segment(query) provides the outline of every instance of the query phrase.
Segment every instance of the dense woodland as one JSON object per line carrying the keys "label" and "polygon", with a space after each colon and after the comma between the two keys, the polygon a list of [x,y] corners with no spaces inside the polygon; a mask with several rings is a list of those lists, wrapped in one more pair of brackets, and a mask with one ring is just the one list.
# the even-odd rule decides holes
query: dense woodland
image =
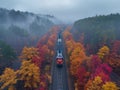
{"label": "dense woodland", "polygon": [[49,31],[49,30],[54,24],[52,20],[53,18],[54,20],[54,16],[46,15],[39,15],[27,12],[23,12],[14,10],[9,10],[1,8],[0,9],[0,74],[2,74],[5,68],[8,67],[15,69],[15,70],[19,68],[21,63],[19,57],[21,53],[23,48],[26,46],[30,47],[31,46],[36,46],[36,45],[41,37]]}
{"label": "dense woodland", "polygon": [[[75,90],[118,90],[120,89],[116,86],[120,84],[116,82],[114,82],[115,78],[113,80],[112,75],[114,78],[113,73],[116,73],[119,77],[120,73],[120,69],[119,71],[120,65],[120,35],[119,37],[120,29],[120,25],[119,27],[120,21],[120,15],[118,14],[112,14],[110,15],[104,16],[100,16],[92,17],[80,20],[75,22],[73,26],[74,27],[69,27],[65,30],[63,34],[67,51],[68,59],[68,66],[70,73],[70,78],[72,78],[72,84]],[[119,80],[116,76],[116,80],[117,78],[119,83]]]}
{"label": "dense woodland", "polygon": [[[51,83],[51,77],[50,73],[52,61],[53,57],[55,53],[54,50],[54,46],[57,39],[57,34],[59,30],[59,27],[55,26],[53,28],[52,27],[48,33],[47,33],[40,39],[39,40],[36,46],[37,47],[27,47],[25,46],[22,51],[20,57],[19,55],[19,59],[21,63],[20,67],[16,70],[10,67],[6,67],[2,73],[2,75],[0,77],[0,89],[5,90],[48,90]],[[11,54],[12,52],[14,56],[14,54],[12,51]]]}
{"label": "dense woodland", "polygon": [[10,46],[16,50],[17,54],[18,55],[19,55],[22,49],[25,45],[27,46],[31,46],[36,45],[37,41],[38,43],[39,38],[43,36],[54,24],[51,19],[52,17],[53,19],[55,18],[49,15],[39,15],[27,12],[16,11],[14,10],[9,10],[1,8],[0,9],[0,40],[5,42],[10,45]]}
{"label": "dense woodland", "polygon": [[120,14],[112,14],[105,16],[106,15],[101,16],[91,17],[76,21],[73,26],[72,30],[71,31],[76,41],[81,40],[79,41],[84,42],[84,44],[87,49],[87,53],[90,54],[96,53],[101,46],[106,45],[110,47],[111,48],[113,44],[114,44],[116,40],[120,40],[120,35],[119,37],[120,29]]}
{"label": "dense woodland", "polygon": [[[49,15],[44,16],[38,15],[32,14],[34,13],[23,12],[12,10],[0,9],[0,89],[5,90],[48,90],[52,81],[51,76],[51,72],[52,61],[55,54],[55,45],[57,40],[57,36],[61,27],[59,26],[55,26],[53,22],[49,19],[54,17]],[[71,82],[71,87],[75,90],[119,90],[117,85],[111,78],[111,73],[115,73],[120,76],[120,38],[119,34],[120,24],[120,14],[110,14],[112,15],[91,17],[77,21],[74,23],[73,27],[67,27],[63,32],[62,30],[62,35],[64,39],[64,48],[65,46],[67,60],[66,61],[69,74],[69,78]]]}
{"label": "dense woodland", "polygon": [[[104,45],[100,48],[99,48],[97,53],[88,55],[87,54],[86,47],[85,49],[84,44],[78,41],[75,41],[72,35],[72,33],[70,33],[71,28],[69,27],[64,31],[63,35],[65,40],[65,43],[67,51],[66,53],[68,58],[67,61],[69,73],[70,73],[69,78],[71,79],[71,83],[70,88],[74,87],[74,90],[119,90],[118,86],[116,86],[120,84],[115,82],[114,83],[115,78],[117,79],[119,79],[115,77],[114,79],[111,78],[112,73],[120,74],[119,68],[120,66],[120,59],[117,54],[116,51],[110,52],[110,48],[108,46]],[[115,46],[114,48],[116,48]]]}

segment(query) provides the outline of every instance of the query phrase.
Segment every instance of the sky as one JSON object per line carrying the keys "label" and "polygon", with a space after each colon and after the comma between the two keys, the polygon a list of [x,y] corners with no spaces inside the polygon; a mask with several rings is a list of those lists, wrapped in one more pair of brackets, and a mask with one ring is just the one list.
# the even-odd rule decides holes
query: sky
{"label": "sky", "polygon": [[0,0],[0,7],[2,8],[13,9],[23,11],[27,11],[32,12],[38,14],[48,14],[53,15],[63,21],[68,22],[74,22],[74,21],[88,17],[99,15],[105,15],[113,13],[120,13],[120,0]]}

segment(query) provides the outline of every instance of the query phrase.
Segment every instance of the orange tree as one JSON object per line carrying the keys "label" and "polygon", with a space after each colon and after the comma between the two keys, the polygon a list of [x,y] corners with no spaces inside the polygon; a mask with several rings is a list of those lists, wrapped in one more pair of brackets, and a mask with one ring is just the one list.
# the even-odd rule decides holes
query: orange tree
{"label": "orange tree", "polygon": [[116,84],[110,81],[109,81],[105,83],[104,84],[100,76],[96,76],[93,80],[91,79],[89,80],[85,86],[84,90],[119,90],[119,89],[116,85]]}
{"label": "orange tree", "polygon": [[[51,77],[49,73],[50,72],[49,65],[43,63],[48,63],[52,63],[50,62],[52,58],[49,57],[52,57],[54,54],[54,45],[57,38],[57,33],[59,28],[57,26],[52,28],[50,33],[48,33],[44,36],[43,37],[39,42],[37,46],[37,48],[33,47],[24,47],[21,54],[20,58],[22,63],[20,69],[15,72],[14,71],[14,70],[6,68],[6,69],[2,75],[0,77],[0,89],[8,88],[8,90],[15,90],[15,89],[14,85],[18,86],[23,89],[25,88],[27,90],[33,90],[35,89],[44,90],[48,89],[47,82],[49,79],[51,83]],[[45,65],[43,69],[41,66],[43,65]],[[20,80],[20,84],[19,82]]]}
{"label": "orange tree", "polygon": [[[51,78],[50,73],[50,68],[52,60],[54,53],[54,47],[57,37],[57,35],[59,28],[58,26],[53,26],[55,27],[52,27],[50,31],[43,36],[39,41],[37,45],[38,50],[39,54],[38,55],[42,61],[41,65],[40,66],[41,72],[40,81],[41,79],[39,90],[43,90],[41,89],[45,90],[48,89],[48,84],[52,81],[48,78]],[[35,60],[36,64],[38,61],[39,60],[35,58],[34,62]]]}
{"label": "orange tree", "polygon": [[89,80],[85,87],[85,90],[102,90],[102,82],[101,77],[97,76],[92,80]]}
{"label": "orange tree", "polygon": [[70,59],[70,65],[71,63],[70,67],[70,71],[73,76],[75,76],[78,69],[81,65],[86,56],[84,50],[83,46],[79,43],[77,43],[73,46],[75,47],[71,54]]}
{"label": "orange tree", "polygon": [[24,60],[24,59],[27,60],[32,60],[33,57],[38,55],[38,48],[30,47],[24,47],[21,54],[20,58]]}
{"label": "orange tree", "polygon": [[[73,76],[74,80],[75,89],[79,89],[77,90],[81,89],[81,86],[83,88],[86,81],[87,75],[87,71],[84,72],[86,73],[81,72],[83,71],[86,69],[82,68],[81,67],[83,63],[86,58],[85,50],[82,44],[78,42],[74,41],[74,40],[71,33],[70,34],[70,29],[68,28],[63,32],[63,36],[65,40],[66,47],[69,60],[70,64],[70,69],[69,69],[72,76]],[[81,76],[80,72],[81,73],[83,74]]]}
{"label": "orange tree", "polygon": [[5,90],[3,89],[7,87],[7,90],[15,90],[14,84],[15,85],[17,81],[17,74],[16,76],[17,72],[16,73],[13,69],[7,68],[6,68],[3,73],[0,77],[0,84],[1,82],[0,86],[0,90]]}
{"label": "orange tree", "polygon": [[24,82],[24,87],[29,90],[29,89],[33,89],[38,87],[39,86],[40,78],[40,71],[39,67],[35,65],[35,64],[30,61],[25,60],[21,62],[23,63],[22,64],[18,72],[19,78],[19,80],[23,80]]}

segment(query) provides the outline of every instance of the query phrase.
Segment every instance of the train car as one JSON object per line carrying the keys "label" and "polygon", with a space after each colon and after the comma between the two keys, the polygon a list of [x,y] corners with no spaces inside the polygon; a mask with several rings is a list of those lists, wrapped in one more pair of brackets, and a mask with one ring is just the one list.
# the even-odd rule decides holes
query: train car
{"label": "train car", "polygon": [[62,67],[63,65],[63,57],[62,52],[63,51],[59,50],[57,52],[56,60],[56,64],[58,67]]}
{"label": "train car", "polygon": [[58,43],[61,43],[62,41],[62,39],[60,38],[58,38]]}
{"label": "train car", "polygon": [[63,39],[59,38],[57,40],[58,45],[61,45],[62,40]]}
{"label": "train car", "polygon": [[61,34],[61,32],[60,34],[59,32],[57,42],[59,46],[62,41]]}

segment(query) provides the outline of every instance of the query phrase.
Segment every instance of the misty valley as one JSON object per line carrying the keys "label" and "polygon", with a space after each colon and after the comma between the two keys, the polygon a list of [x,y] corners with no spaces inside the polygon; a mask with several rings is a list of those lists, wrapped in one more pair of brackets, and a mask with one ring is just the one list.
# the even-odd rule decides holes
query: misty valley
{"label": "misty valley", "polygon": [[4,8],[0,8],[0,90],[120,90],[120,31],[120,15],[119,13],[104,15],[98,15],[81,19],[79,19],[72,23],[64,23],[55,16],[47,14],[36,14],[31,12],[25,11],[15,10],[13,9],[9,10]]}

